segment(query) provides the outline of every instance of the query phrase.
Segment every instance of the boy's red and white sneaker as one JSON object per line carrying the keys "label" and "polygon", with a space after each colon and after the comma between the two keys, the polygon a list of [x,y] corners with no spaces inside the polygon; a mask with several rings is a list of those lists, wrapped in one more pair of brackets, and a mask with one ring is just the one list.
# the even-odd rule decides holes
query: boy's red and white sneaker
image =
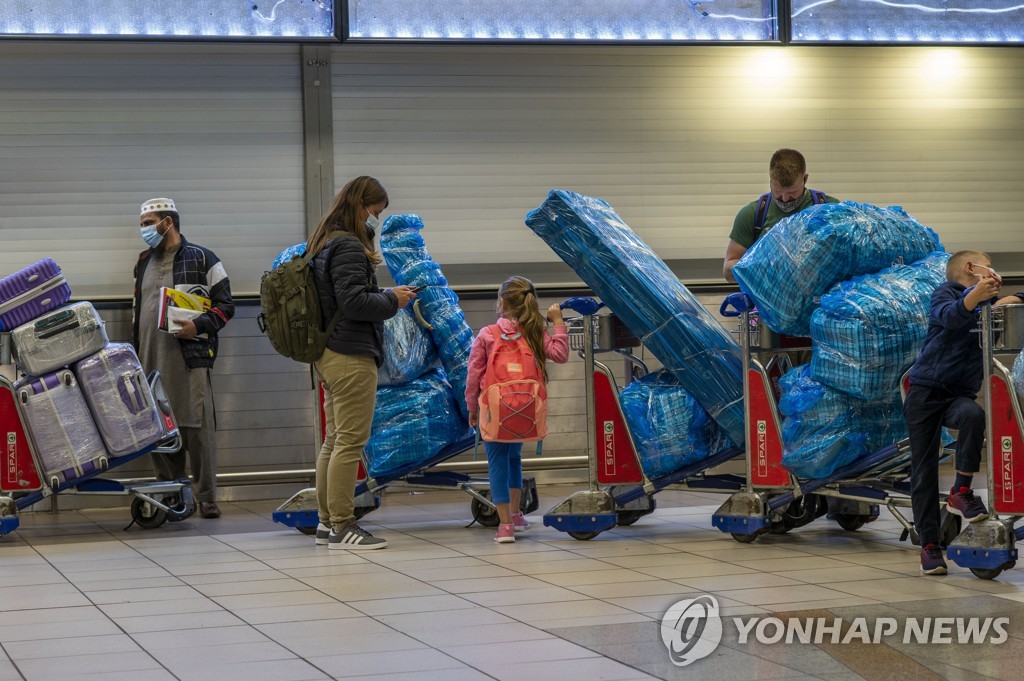
{"label": "boy's red and white sneaker", "polygon": [[529,529],[530,525],[522,511],[518,513],[512,514],[511,520],[515,532],[522,532]]}
{"label": "boy's red and white sneaker", "polygon": [[947,500],[947,511],[961,517],[970,523],[982,521],[988,518],[987,510],[981,500],[977,498],[971,488],[961,487],[958,492],[951,494]]}
{"label": "boy's red and white sneaker", "polygon": [[511,523],[503,524],[505,523],[499,525],[494,541],[498,543],[515,543],[515,534],[514,525]]}

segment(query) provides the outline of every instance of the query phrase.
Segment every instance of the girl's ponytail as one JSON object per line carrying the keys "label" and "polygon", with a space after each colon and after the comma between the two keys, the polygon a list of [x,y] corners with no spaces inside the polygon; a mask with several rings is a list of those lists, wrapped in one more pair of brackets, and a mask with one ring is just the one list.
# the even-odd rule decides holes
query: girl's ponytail
{"label": "girl's ponytail", "polygon": [[548,378],[546,364],[546,355],[544,345],[544,336],[546,332],[546,321],[540,310],[539,304],[533,284],[526,278],[514,276],[506,280],[499,291],[500,311],[504,316],[517,322],[520,330],[539,364],[545,383]]}

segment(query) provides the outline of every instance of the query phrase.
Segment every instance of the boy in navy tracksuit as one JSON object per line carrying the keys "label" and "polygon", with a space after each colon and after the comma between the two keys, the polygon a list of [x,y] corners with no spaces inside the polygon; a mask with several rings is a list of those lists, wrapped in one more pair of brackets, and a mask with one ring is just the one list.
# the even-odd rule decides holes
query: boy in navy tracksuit
{"label": "boy in navy tracksuit", "polygon": [[956,476],[947,503],[947,510],[973,523],[989,517],[984,504],[975,496],[971,487],[973,475],[979,470],[985,431],[985,411],[975,400],[983,378],[983,359],[978,337],[973,331],[977,326],[978,306],[989,301],[995,304],[1020,303],[1024,293],[996,300],[1002,281],[992,268],[990,256],[979,251],[960,251],[950,258],[946,271],[947,280],[934,291],[931,298],[928,330],[922,351],[910,371],[910,388],[903,408],[908,427],[912,457],[911,492],[914,519],[921,543],[921,572],[928,575],[947,574],[947,568],[940,546],[940,513],[938,487],[938,460],[941,448],[941,430],[943,426],[959,430],[955,460]]}

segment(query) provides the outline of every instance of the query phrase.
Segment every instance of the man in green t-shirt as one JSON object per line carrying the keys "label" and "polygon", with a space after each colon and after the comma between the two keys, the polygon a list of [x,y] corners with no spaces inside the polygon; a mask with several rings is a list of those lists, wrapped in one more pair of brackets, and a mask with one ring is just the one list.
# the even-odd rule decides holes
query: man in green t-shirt
{"label": "man in green t-shirt", "polygon": [[808,176],[804,156],[796,150],[783,148],[776,151],[771,158],[769,168],[770,192],[743,207],[738,213],[734,221],[724,261],[723,274],[726,280],[735,283],[732,273],[732,268],[761,235],[781,220],[814,204],[839,202],[836,198],[806,187]]}

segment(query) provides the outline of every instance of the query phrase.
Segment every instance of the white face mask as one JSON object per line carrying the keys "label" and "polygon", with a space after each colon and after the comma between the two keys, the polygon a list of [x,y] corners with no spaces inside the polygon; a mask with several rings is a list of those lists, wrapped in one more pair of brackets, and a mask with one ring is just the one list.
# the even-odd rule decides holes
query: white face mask
{"label": "white face mask", "polygon": [[378,229],[380,225],[380,221],[378,217],[371,214],[369,214],[365,222],[366,227],[373,233],[375,234]]}

